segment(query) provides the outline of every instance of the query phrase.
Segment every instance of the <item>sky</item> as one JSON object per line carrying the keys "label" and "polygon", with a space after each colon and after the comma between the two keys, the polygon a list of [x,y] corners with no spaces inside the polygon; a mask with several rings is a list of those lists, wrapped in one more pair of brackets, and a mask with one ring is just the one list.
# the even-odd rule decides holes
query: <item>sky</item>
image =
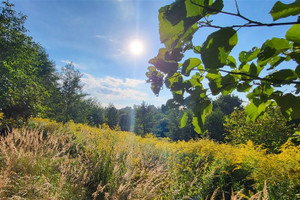
{"label": "sky", "polygon": [[[159,40],[158,21],[158,8],[174,2],[170,0],[11,0],[17,11],[27,15],[26,27],[29,31],[28,35],[32,36],[35,41],[41,44],[49,55],[50,60],[54,62],[58,71],[70,61],[83,75],[81,80],[84,86],[83,90],[103,105],[113,104],[118,108],[140,104],[144,101],[149,104],[159,106],[165,103],[172,96],[166,87],[157,98],[150,89],[150,84],[147,84],[145,74],[149,65],[148,61],[157,55],[159,48],[163,47]],[[232,54],[235,58],[241,50],[249,50],[255,46],[260,46],[267,39],[274,37],[284,37],[286,30],[290,27],[274,27],[270,28],[239,29],[239,43],[234,49]],[[252,19],[267,22],[272,22],[272,18],[268,13],[276,1],[270,0],[238,0],[240,13]],[[215,24],[245,23],[244,21],[223,15],[213,18]],[[197,33],[193,39],[194,44],[201,45],[209,33],[216,30],[205,28]],[[224,11],[236,12],[234,0],[224,0]],[[139,40],[143,47],[134,47],[140,48],[142,52],[131,52],[132,41]],[[187,52],[186,57],[196,56]],[[284,3],[291,3],[291,0],[283,0]],[[277,22],[290,20],[288,18]]]}

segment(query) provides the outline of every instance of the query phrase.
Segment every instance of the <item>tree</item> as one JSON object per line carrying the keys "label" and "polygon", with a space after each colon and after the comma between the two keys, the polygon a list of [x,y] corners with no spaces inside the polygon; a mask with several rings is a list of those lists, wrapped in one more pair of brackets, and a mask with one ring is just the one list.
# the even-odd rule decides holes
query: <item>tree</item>
{"label": "tree", "polygon": [[139,106],[136,106],[135,111],[135,133],[136,133],[140,135],[144,135],[150,133],[152,133],[156,124],[157,119],[155,118],[156,114],[156,108],[152,105],[148,105],[144,102],[141,102],[143,103]]}
{"label": "tree", "polygon": [[211,114],[207,116],[207,118],[205,122],[205,130],[207,130],[207,135],[208,133],[209,138],[217,141],[224,142],[225,137],[224,133],[225,133],[223,124],[225,121],[225,115],[219,108],[214,110],[213,110]]}
{"label": "tree", "polygon": [[104,112],[105,114],[104,110],[99,103],[97,103],[94,101],[92,101],[90,105],[91,110],[88,116],[88,122],[89,120],[88,124],[92,126],[95,126],[100,127],[98,126],[102,124],[105,123],[105,119]]}
{"label": "tree", "polygon": [[132,117],[132,109],[131,107],[127,107],[119,110],[120,114],[120,119],[119,124],[122,131],[130,131],[131,129],[132,119],[131,115]]}
{"label": "tree", "polygon": [[119,115],[118,111],[113,104],[109,104],[108,108],[106,108],[106,122],[108,126],[112,129],[117,127],[119,120]]}
{"label": "tree", "polygon": [[82,75],[79,71],[75,69],[73,64],[69,63],[64,67],[62,69],[61,77],[60,77],[62,81],[62,84],[60,88],[62,104],[62,108],[63,122],[66,122],[72,119],[72,112],[74,115],[76,109],[75,105],[78,104],[83,97],[87,95],[82,92],[82,87],[83,87],[80,83],[80,79]]}
{"label": "tree", "polygon": [[209,138],[213,139],[217,141],[224,142],[226,132],[224,129],[225,117],[233,112],[235,108],[240,109],[241,109],[241,103],[242,101],[237,96],[227,95],[222,95],[217,98],[217,99],[213,101],[213,109],[211,114],[207,116],[207,120],[206,118],[204,129],[207,130]]}
{"label": "tree", "polygon": [[[168,110],[167,120],[167,124],[166,126],[168,131],[164,134],[174,141],[183,140],[187,141],[193,139],[198,138],[199,136],[194,130],[192,123],[192,113],[189,109],[186,113],[182,110],[175,108]],[[181,119],[183,115],[186,115],[187,119],[187,125],[183,127],[181,125]]]}
{"label": "tree", "polygon": [[245,144],[248,140],[252,140],[256,145],[261,145],[265,148],[268,148],[270,152],[277,153],[279,152],[281,146],[294,134],[297,123],[289,123],[283,116],[280,112],[279,107],[269,107],[265,113],[255,122],[250,122],[246,120],[246,115],[245,111],[241,110],[235,110],[230,116],[226,118],[226,121],[224,125],[226,129],[229,133],[226,137],[227,141],[235,145],[240,144]]}
{"label": "tree", "polygon": [[[193,125],[199,134],[204,128],[205,118],[212,112],[212,104],[208,95],[230,94],[234,91],[246,92],[250,103],[246,108],[246,112],[249,119],[254,120],[264,113],[267,107],[277,104],[284,116],[288,119],[300,119],[300,99],[299,95],[300,89],[300,44],[300,25],[298,21],[275,23],[279,19],[300,14],[299,1],[289,4],[284,4],[280,1],[276,2],[270,12],[274,22],[270,23],[257,22],[246,17],[241,14],[236,0],[236,13],[223,11],[223,0],[178,0],[171,4],[159,9],[159,26],[160,40],[165,46],[159,50],[159,54],[148,62],[154,66],[149,66],[146,75],[154,93],[158,95],[164,84],[173,94],[173,98],[168,101],[169,106],[183,106],[193,111]],[[238,42],[238,32],[241,28],[278,26],[293,25],[286,33],[285,38],[273,38],[264,42],[260,48],[255,47],[248,51],[241,51],[239,55],[239,65],[234,57],[229,55]],[[230,26],[225,26],[214,24],[210,17],[218,14],[224,14],[234,16],[245,21],[245,24],[234,24]],[[193,44],[192,40],[195,33],[201,31],[206,26],[217,30],[209,35],[201,46]],[[199,56],[189,58],[183,61],[184,53],[192,49]],[[281,86],[296,87],[291,91],[285,92]],[[293,61],[298,65],[293,65]],[[204,83],[208,82],[208,86]],[[185,120],[181,121],[185,124]]]}
{"label": "tree", "polygon": [[232,95],[222,95],[217,98],[217,99],[213,101],[213,110],[217,110],[217,109],[221,110],[224,114],[224,115],[228,115],[232,113],[236,107],[237,108],[240,109],[241,107],[242,101],[239,97]]}
{"label": "tree", "polygon": [[56,82],[55,74],[54,73],[55,69],[53,63],[49,59],[43,48],[32,40],[32,38],[26,35],[26,30],[24,26],[26,16],[20,13],[18,15],[13,9],[13,5],[7,1],[3,1],[0,10],[0,86],[0,108],[7,118],[12,118],[18,121],[25,120],[32,116],[44,115],[47,109],[44,101],[49,97],[48,89]]}

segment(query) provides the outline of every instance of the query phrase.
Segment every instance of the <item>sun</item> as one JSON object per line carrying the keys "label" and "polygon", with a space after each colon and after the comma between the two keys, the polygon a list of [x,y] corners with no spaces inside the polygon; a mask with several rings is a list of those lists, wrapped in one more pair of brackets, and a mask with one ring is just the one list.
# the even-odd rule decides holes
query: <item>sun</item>
{"label": "sun", "polygon": [[130,52],[134,55],[141,55],[143,52],[144,51],[144,47],[143,43],[139,40],[134,40],[130,42],[129,48]]}

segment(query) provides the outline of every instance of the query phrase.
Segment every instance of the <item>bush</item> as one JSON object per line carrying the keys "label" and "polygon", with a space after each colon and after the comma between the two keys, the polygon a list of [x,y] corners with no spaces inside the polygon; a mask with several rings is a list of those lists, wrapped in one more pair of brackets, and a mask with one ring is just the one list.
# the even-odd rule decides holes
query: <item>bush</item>
{"label": "bush", "polygon": [[248,121],[245,111],[239,110],[235,110],[226,120],[224,125],[228,134],[226,137],[227,141],[235,145],[240,144],[246,144],[249,140],[253,141],[255,145],[261,145],[265,148],[267,148],[269,152],[277,153],[280,151],[280,147],[294,134],[296,125],[290,122],[283,117],[279,109],[279,108],[270,107],[263,115],[254,122],[252,121]]}

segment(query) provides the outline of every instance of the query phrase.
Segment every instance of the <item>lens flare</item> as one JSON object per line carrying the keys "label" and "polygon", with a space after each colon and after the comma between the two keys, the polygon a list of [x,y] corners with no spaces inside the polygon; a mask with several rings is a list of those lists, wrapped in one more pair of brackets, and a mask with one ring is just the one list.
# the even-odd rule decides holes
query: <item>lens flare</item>
{"label": "lens flare", "polygon": [[144,50],[144,46],[142,42],[138,40],[133,40],[130,44],[129,48],[130,52],[134,55],[138,55],[142,54]]}

